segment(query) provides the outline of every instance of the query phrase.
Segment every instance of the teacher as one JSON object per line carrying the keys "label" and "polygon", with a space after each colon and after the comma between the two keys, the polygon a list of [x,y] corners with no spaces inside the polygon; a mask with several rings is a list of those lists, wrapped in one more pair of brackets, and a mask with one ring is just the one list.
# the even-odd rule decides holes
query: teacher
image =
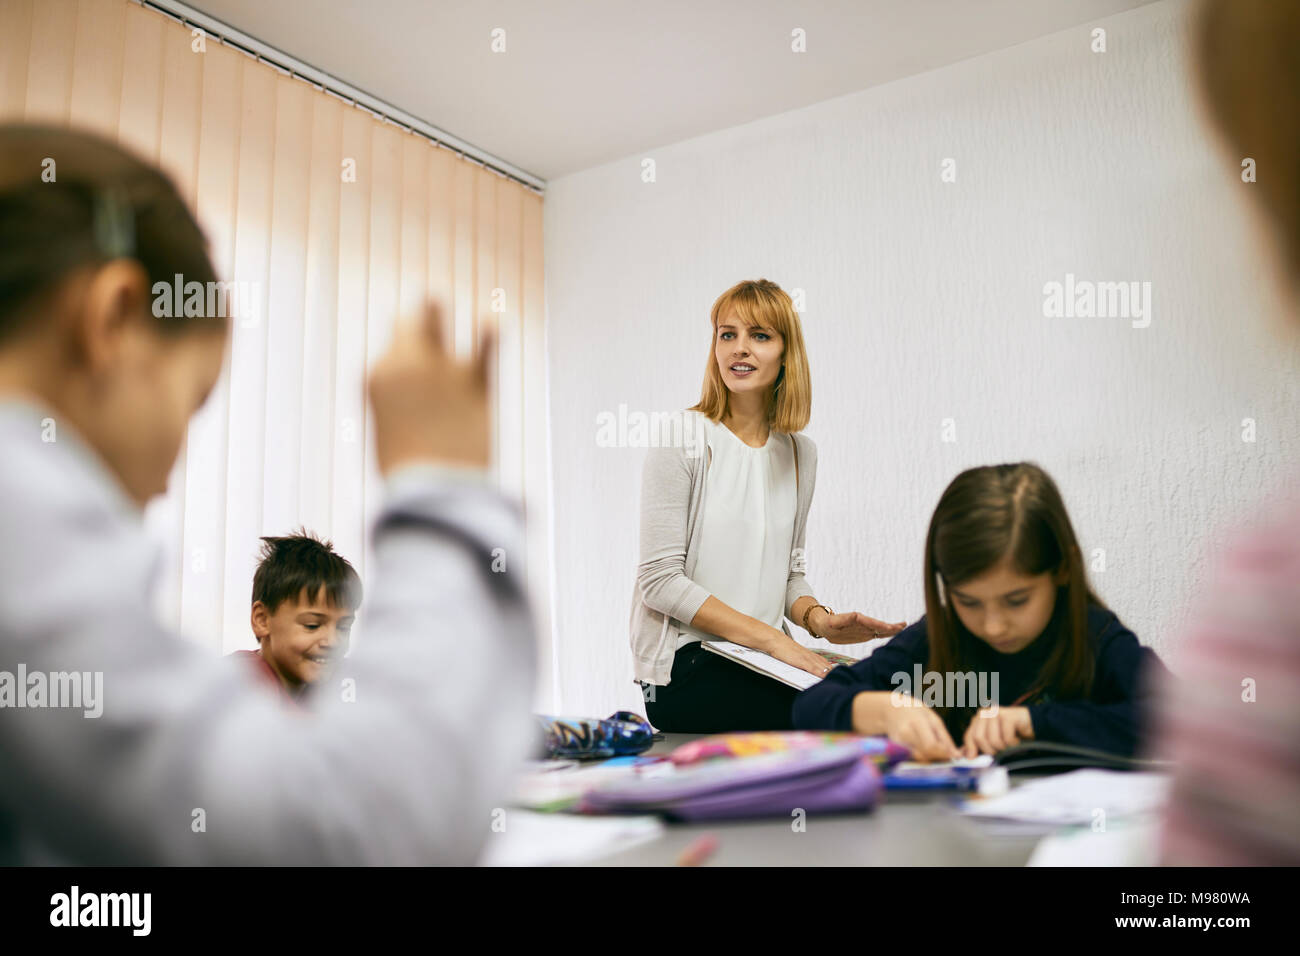
{"label": "teacher", "polygon": [[720,638],[756,649],[819,677],[831,670],[827,660],[794,640],[784,622],[787,617],[814,635],[835,643],[857,643],[898,633],[906,623],[888,624],[856,612],[835,613],[816,598],[804,575],[804,532],[815,485],[817,456],[815,443],[801,432],[810,419],[811,381],[800,321],[789,295],[773,282],[763,279],[740,282],[719,297],[711,309],[712,339],[700,401],[673,422],[679,439],[649,449],[643,471],[639,563],[631,617],[631,641],[636,679],[644,692],[647,716],[660,731],[695,733],[792,729],[791,706],[797,690],[704,649],[700,641]]}

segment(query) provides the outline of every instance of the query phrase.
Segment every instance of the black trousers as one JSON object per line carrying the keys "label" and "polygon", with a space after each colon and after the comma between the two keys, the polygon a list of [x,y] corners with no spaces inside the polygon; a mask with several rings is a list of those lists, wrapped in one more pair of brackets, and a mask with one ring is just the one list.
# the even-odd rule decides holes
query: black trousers
{"label": "black trousers", "polygon": [[797,690],[706,650],[698,641],[681,647],[675,654],[668,686],[642,683],[647,717],[659,731],[681,733],[716,733],[738,731],[793,730],[791,710]]}

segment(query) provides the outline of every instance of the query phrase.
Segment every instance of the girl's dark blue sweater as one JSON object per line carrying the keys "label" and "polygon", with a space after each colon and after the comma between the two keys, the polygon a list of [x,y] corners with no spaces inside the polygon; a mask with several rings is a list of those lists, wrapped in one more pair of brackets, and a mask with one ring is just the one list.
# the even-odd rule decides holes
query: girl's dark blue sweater
{"label": "girl's dark blue sweater", "polygon": [[[1055,699],[1050,692],[1036,693],[1018,705],[1028,707],[1036,740],[1068,743],[1130,756],[1137,752],[1144,727],[1150,691],[1164,666],[1152,649],[1141,646],[1135,636],[1110,610],[1089,604],[1088,626],[1094,661],[1094,678],[1088,699]],[[904,673],[913,681],[917,663],[924,672],[930,653],[924,616],[857,664],[836,666],[824,679],[797,696],[792,709],[795,728],[852,731],[852,700],[862,691],[892,691],[899,687],[894,675]],[[1064,601],[1059,599],[1051,621],[1041,636],[1020,652],[1004,655],[961,628],[963,667],[972,671],[998,674],[998,705],[1011,706],[1033,686],[1045,661],[1059,639]],[[920,700],[922,688],[910,692]]]}

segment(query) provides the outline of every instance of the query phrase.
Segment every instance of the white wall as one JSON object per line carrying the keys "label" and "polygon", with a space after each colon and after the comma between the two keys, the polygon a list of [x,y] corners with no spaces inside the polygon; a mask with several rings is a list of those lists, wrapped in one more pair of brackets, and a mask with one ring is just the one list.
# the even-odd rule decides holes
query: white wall
{"label": "white wall", "polygon": [[[964,467],[1024,459],[1039,461],[1059,483],[1085,550],[1105,549],[1106,569],[1091,576],[1100,594],[1140,636],[1177,666],[1179,634],[1223,536],[1267,490],[1285,481],[1299,450],[1300,347],[1274,316],[1282,308],[1242,206],[1235,160],[1220,157],[1197,111],[1186,57],[1188,3],[1169,0],[1105,20],[1108,52],[1092,53],[1089,25],[787,114],[653,151],[658,181],[642,183],[640,155],[550,182],[545,207],[555,535],[555,710],[593,715],[640,704],[627,647],[643,449],[597,447],[597,414],[682,408],[696,402],[710,344],[709,309],[716,296],[740,279],[764,277],[808,295],[803,320],[815,387],[810,434],[820,448],[819,480],[808,530],[809,580],[830,606],[911,621],[923,613],[921,566],[925,527],[942,488]],[[1142,329],[1123,318],[1044,318],[1043,285],[1069,274],[1090,280],[1151,282],[1152,322]],[[957,182],[939,181],[944,157],[957,160]],[[944,418],[955,419],[957,442],[940,441]],[[1258,423],[1255,443],[1242,442],[1242,419]]]}

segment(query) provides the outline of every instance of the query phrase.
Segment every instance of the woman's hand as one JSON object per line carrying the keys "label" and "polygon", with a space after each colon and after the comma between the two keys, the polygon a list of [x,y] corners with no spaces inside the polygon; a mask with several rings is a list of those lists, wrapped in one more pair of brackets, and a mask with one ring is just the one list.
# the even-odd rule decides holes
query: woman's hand
{"label": "woman's hand", "polygon": [[995,710],[991,708],[981,708],[972,719],[964,737],[962,755],[969,758],[982,754],[995,754],[1001,750],[1035,738],[1028,707],[1000,707]]}
{"label": "woman's hand", "polygon": [[960,754],[943,721],[935,711],[908,695],[898,694],[891,696],[889,707],[885,717],[886,733],[891,740],[908,748],[916,761],[927,761],[956,759]]}
{"label": "woman's hand", "polygon": [[825,658],[779,632],[782,639],[776,642],[767,652],[775,658],[820,678],[825,677],[834,666]]}
{"label": "woman's hand", "polygon": [[846,612],[829,614],[818,608],[810,617],[809,624],[815,636],[836,644],[857,644],[877,638],[893,636],[907,626],[907,622],[889,624],[857,612]]}

